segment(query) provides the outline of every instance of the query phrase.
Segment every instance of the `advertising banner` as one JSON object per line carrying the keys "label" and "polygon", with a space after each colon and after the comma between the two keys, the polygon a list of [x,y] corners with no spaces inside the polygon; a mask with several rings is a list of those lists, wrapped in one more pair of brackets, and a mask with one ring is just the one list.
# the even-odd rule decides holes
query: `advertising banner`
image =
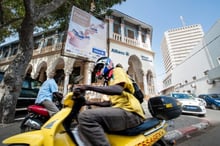
{"label": "advertising banner", "polygon": [[77,57],[90,61],[94,61],[98,58],[104,56],[106,56],[107,43],[106,39],[107,31],[106,24],[102,21],[96,18],[90,14],[74,6],[73,6],[70,19],[65,46],[64,51],[64,55],[73,56],[73,57]]}

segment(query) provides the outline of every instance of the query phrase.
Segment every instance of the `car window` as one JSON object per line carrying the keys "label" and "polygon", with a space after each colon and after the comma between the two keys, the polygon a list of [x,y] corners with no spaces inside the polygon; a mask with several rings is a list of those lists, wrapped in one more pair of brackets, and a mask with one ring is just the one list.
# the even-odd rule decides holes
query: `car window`
{"label": "car window", "polygon": [[41,82],[33,80],[31,83],[31,88],[34,89],[39,89],[41,85]]}
{"label": "car window", "polygon": [[206,96],[200,95],[197,97],[204,99],[205,97]]}
{"label": "car window", "polygon": [[190,99],[194,97],[187,94],[175,93],[173,93],[172,96],[179,99]]}
{"label": "car window", "polygon": [[220,98],[220,95],[218,94],[214,94],[210,95],[212,98]]}
{"label": "car window", "polygon": [[22,84],[22,88],[30,88],[30,85],[28,81],[26,80],[24,80]]}
{"label": "car window", "polygon": [[[41,82],[38,81],[31,78],[26,78],[22,83],[22,88],[31,89],[39,89],[41,85]],[[4,76],[4,72],[0,72],[0,83],[2,81]]]}

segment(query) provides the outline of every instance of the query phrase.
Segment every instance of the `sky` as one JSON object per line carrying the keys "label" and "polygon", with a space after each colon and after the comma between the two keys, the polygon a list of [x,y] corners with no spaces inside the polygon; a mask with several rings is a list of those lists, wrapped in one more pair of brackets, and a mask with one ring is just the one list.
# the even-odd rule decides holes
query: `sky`
{"label": "sky", "polygon": [[[201,24],[205,34],[216,22],[216,21],[220,19],[220,0],[127,0],[120,5],[116,5],[111,9],[115,9],[141,21],[152,26],[153,27],[152,44],[152,51],[156,52],[155,53],[154,64],[158,83],[164,78],[165,73],[160,46],[161,44],[164,32],[170,29],[182,27],[184,23],[186,26],[196,24]],[[182,22],[180,18],[182,16],[183,20]]]}

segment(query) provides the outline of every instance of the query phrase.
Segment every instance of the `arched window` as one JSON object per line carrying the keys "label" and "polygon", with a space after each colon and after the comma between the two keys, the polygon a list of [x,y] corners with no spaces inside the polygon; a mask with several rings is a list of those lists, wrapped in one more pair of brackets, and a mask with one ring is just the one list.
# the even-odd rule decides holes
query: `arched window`
{"label": "arched window", "polygon": [[148,71],[147,76],[147,83],[149,86],[153,86],[154,85],[153,80],[153,76],[151,71]]}

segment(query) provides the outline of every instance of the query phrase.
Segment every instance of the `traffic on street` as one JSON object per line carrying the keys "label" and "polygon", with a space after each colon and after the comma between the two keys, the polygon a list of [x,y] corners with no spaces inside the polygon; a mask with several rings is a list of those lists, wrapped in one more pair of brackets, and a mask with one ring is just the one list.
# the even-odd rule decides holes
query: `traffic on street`
{"label": "traffic on street", "polygon": [[[218,133],[220,129],[220,120],[218,116],[220,112],[220,110],[207,109],[207,113],[205,117],[201,117],[193,115],[188,114],[184,114],[168,123],[170,124],[167,130],[167,136],[169,135],[173,136],[174,139],[176,139],[176,145],[180,146],[184,146],[189,145],[187,146],[204,145],[210,144],[213,146],[219,146],[220,142],[217,139]],[[20,127],[21,121],[14,121],[16,122],[6,125],[0,125],[0,141],[2,142],[4,139],[16,134],[20,133]],[[181,137],[170,135],[172,134],[180,129],[187,129],[187,127],[189,127],[193,125],[197,125],[204,121],[205,121],[209,123],[209,125],[198,130],[197,131],[193,130],[186,132]],[[145,107],[145,112],[148,117],[151,116],[148,110],[147,109],[147,105],[145,101],[142,105]]]}

